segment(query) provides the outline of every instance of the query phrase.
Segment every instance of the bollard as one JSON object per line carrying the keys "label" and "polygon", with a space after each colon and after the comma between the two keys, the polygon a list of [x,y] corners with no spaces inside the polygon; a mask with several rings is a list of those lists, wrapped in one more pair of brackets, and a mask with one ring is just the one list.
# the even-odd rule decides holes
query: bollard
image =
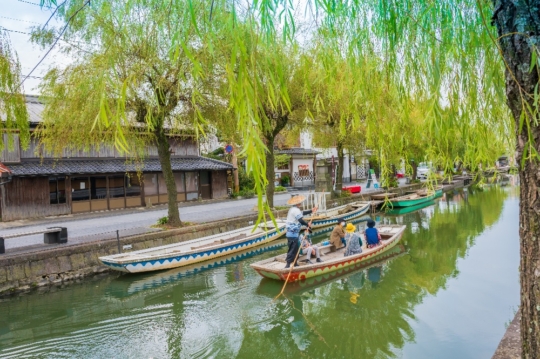
{"label": "bollard", "polygon": [[119,254],[122,253],[120,243],[119,234],[119,230],[116,230],[117,238],[118,252]]}
{"label": "bollard", "polygon": [[68,232],[66,227],[49,227],[46,229],[58,229],[58,231],[48,233],[44,233],[44,243],[46,244],[50,244],[67,243],[68,239]]}
{"label": "bollard", "polygon": [[5,245],[4,238],[2,237],[0,237],[0,254],[4,254],[5,252]]}

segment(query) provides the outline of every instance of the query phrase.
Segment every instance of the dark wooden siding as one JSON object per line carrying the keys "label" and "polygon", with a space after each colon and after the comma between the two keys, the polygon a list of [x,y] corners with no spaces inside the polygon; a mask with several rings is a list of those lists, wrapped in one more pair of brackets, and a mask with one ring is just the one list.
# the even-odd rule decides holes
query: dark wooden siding
{"label": "dark wooden siding", "polygon": [[[7,221],[28,218],[32,218],[56,215],[69,214],[71,211],[69,203],[51,205],[49,193],[49,181],[48,177],[33,177],[19,178],[15,177],[11,182],[1,186],[0,198],[2,209],[2,220]],[[66,181],[66,192],[71,192],[70,181]]]}
{"label": "dark wooden siding", "polygon": [[212,183],[212,199],[219,199],[228,197],[227,186],[227,175],[226,171],[212,171],[211,177]]}

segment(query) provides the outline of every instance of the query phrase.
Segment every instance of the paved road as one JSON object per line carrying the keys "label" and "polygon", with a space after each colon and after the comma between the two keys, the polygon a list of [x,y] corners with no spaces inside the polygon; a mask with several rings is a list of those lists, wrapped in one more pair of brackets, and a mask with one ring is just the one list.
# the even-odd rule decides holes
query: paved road
{"label": "paved road", "polygon": [[[45,221],[40,220],[39,223],[22,227],[8,228],[9,223],[3,224],[4,229],[0,229],[0,233],[5,235],[9,234],[41,230],[47,227],[61,226],[68,228],[69,242],[72,243],[102,239],[109,236],[114,238],[116,230],[120,230],[120,235],[139,233],[150,231],[149,226],[156,224],[158,219],[167,215],[167,208],[157,210],[149,210],[141,209],[139,213],[106,212],[102,213],[98,217],[77,219],[69,218],[56,218]],[[202,223],[257,213],[253,210],[257,203],[257,198],[229,201],[189,206],[180,208],[180,214],[183,221]],[[5,239],[6,251],[13,248],[43,243],[43,234]],[[289,193],[275,195],[275,205],[284,205],[290,197]],[[80,237],[74,242],[70,239]]]}
{"label": "paved road", "polygon": [[[167,215],[167,210],[165,206],[163,209],[148,209],[142,208],[138,210],[83,214],[79,215],[19,221],[0,223],[0,235],[35,231],[42,230],[48,227],[68,227],[69,243],[79,243],[112,238],[116,238],[116,230],[120,230],[120,236],[138,234],[156,230],[149,227],[156,224],[158,219]],[[257,198],[239,200],[229,200],[221,202],[213,202],[205,204],[185,204],[180,206],[180,216],[183,221],[201,223],[236,217],[255,213],[254,208],[257,204]],[[11,249],[35,245],[43,245],[43,234],[13,238],[5,240],[6,252]],[[274,202],[276,206],[286,205],[286,201],[290,198],[291,193],[275,194]],[[374,188],[366,189],[365,183],[359,183],[362,187],[362,193],[372,192]]]}

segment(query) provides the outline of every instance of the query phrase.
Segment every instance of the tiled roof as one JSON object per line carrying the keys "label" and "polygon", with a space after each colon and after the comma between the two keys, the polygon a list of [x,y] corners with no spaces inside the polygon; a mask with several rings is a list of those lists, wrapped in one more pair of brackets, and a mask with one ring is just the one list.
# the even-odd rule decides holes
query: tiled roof
{"label": "tiled roof", "polygon": [[[114,173],[135,172],[139,170],[146,172],[161,172],[161,166],[158,159],[147,159],[141,164],[131,162],[127,162],[123,159],[78,159],[76,160],[59,160],[29,161],[10,165],[9,168],[14,176],[56,175],[81,174],[103,174]],[[232,164],[208,158],[196,156],[179,157],[171,158],[172,171],[220,170],[229,170],[233,168]]]}
{"label": "tiled roof", "polygon": [[275,152],[279,154],[288,154],[293,155],[291,154],[310,155],[314,155],[320,153],[320,152],[311,149],[297,148],[289,148],[291,149],[286,149],[276,150]]}

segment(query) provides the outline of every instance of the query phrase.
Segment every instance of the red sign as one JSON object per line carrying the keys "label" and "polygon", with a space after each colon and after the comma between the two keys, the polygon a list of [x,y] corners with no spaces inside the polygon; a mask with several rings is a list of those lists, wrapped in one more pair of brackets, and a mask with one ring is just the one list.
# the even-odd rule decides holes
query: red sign
{"label": "red sign", "polygon": [[298,169],[301,170],[307,170],[309,169],[309,165],[298,165]]}

